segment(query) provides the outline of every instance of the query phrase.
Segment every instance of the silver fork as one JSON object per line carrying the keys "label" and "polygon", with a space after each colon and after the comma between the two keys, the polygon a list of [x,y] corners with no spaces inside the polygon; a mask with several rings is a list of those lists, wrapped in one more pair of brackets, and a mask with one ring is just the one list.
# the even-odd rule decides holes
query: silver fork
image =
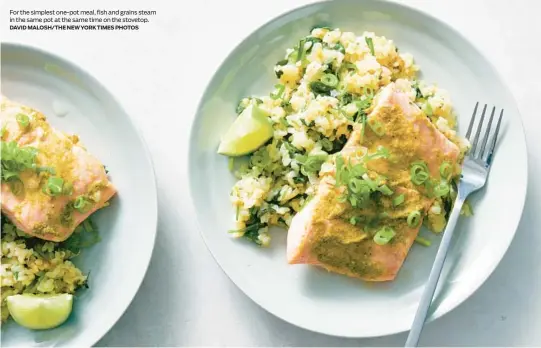
{"label": "silver fork", "polygon": [[464,161],[461,178],[458,184],[458,193],[446,227],[433,265],[425,288],[420,301],[411,329],[406,342],[405,347],[416,347],[418,343],[438,282],[461,209],[467,197],[484,186],[490,171],[498,135],[504,110],[502,109],[488,149],[486,148],[491,130],[496,108],[493,107],[489,121],[484,133],[479,149],[478,144],[487,108],[486,103],[483,109],[473,140],[472,137],[472,132],[475,126],[475,121],[479,103],[477,102],[475,106],[466,136],[471,144],[471,148]]}

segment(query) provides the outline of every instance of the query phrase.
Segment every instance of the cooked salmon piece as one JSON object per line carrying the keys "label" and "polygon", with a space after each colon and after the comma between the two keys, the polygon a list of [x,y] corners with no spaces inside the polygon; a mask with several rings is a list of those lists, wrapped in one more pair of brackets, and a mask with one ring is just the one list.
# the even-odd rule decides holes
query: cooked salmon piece
{"label": "cooked salmon piece", "polygon": [[[329,271],[369,281],[390,281],[396,277],[419,231],[423,218],[434,200],[427,185],[414,185],[410,178],[411,164],[417,161],[425,162],[432,180],[441,180],[439,167],[445,162],[456,168],[459,148],[439,132],[417,106],[409,101],[408,97],[396,89],[391,83],[374,99],[374,105],[367,118],[368,126],[365,130],[361,124],[354,130],[340,154],[344,161],[354,165],[363,159],[368,179],[378,179],[380,184],[387,185],[393,192],[389,195],[378,194],[362,207],[355,207],[343,198],[347,189],[337,184],[336,163],[333,171],[323,173],[315,195],[292,220],[288,233],[287,244],[287,259],[290,264],[309,264],[323,267]],[[376,243],[374,237],[383,227],[392,229],[396,235],[386,244]],[[408,226],[407,219],[410,213],[418,211],[421,215],[416,226]],[[402,194],[404,198],[403,203],[395,206],[393,199]],[[389,155],[366,158],[384,149]]]}
{"label": "cooked salmon piece", "polygon": [[[1,210],[19,229],[28,234],[48,241],[61,242],[68,238],[79,224],[95,211],[107,205],[110,199],[117,191],[108,178],[103,164],[80,144],[77,136],[70,136],[51,127],[42,113],[32,108],[19,104],[1,95],[0,118],[2,129],[2,146],[14,142],[19,149],[34,148],[36,152],[35,162],[32,168],[27,168],[19,173],[17,178],[1,181]],[[50,179],[61,186],[62,192],[51,191],[49,187]]]}
{"label": "cooked salmon piece", "polygon": [[[327,177],[320,182],[317,195],[292,219],[287,238],[287,256],[289,264],[308,264],[320,266],[330,271],[369,281],[385,281],[394,279],[406,257],[408,252],[416,237],[420,228],[421,223],[415,228],[410,228],[407,224],[406,219],[410,212],[416,210],[425,212],[431,204],[430,200],[414,190],[401,189],[396,192],[402,194],[409,203],[390,212],[392,204],[391,199],[386,197],[382,199],[389,215],[380,217],[381,211],[373,206],[365,209],[356,209],[346,202],[340,202],[341,190],[335,187],[334,183]],[[384,245],[378,245],[372,240],[378,225],[384,225],[392,227],[397,233],[392,242]],[[380,219],[374,227],[367,228],[377,215]],[[361,220],[354,225],[349,222],[352,217],[357,217]]]}

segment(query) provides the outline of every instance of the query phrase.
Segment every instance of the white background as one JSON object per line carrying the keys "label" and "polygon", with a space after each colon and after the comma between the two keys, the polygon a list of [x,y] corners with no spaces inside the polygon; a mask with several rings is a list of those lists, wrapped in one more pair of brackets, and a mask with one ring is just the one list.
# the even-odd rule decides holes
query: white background
{"label": "white background", "polygon": [[[277,15],[310,0],[226,1],[96,1],[90,2],[1,0],[2,40],[24,42],[49,50],[73,61],[92,74],[117,96],[140,125],[154,158],[159,187],[159,227],[155,250],[145,281],[130,307],[114,328],[99,342],[98,346],[197,346],[201,345],[256,346],[392,346],[404,344],[405,334],[366,340],[351,340],[319,335],[296,328],[267,313],[242,294],[228,279],[216,264],[205,247],[197,231],[189,202],[186,173],[187,142],[189,127],[202,92],[217,67],[234,46],[254,29]],[[516,238],[499,267],[479,291],[457,309],[426,327],[420,344],[432,346],[514,346],[518,345],[541,346],[541,179],[541,123],[540,119],[541,79],[541,2],[536,0],[493,1],[489,0],[421,1],[402,1],[439,17],[461,31],[494,62],[517,99],[526,131],[529,154],[529,187],[526,206]],[[8,24],[9,9],[45,8],[154,9],[159,12],[151,23],[134,32],[9,32]]]}

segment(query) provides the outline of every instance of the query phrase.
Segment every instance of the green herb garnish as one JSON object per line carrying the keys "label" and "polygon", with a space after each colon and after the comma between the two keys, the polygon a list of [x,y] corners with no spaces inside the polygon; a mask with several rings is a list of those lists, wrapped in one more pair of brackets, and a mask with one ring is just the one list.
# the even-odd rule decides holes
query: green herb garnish
{"label": "green herb garnish", "polygon": [[365,41],[370,50],[371,54],[371,55],[375,56],[375,52],[373,43],[373,39],[369,37],[365,37]]}
{"label": "green herb garnish", "polygon": [[19,177],[20,172],[27,170],[34,170],[36,165],[35,163],[38,150],[32,147],[19,147],[15,141],[7,142],[2,141],[0,145],[1,147],[1,160],[2,172],[1,177],[2,181],[7,181],[20,178]]}
{"label": "green herb garnish", "polygon": [[73,203],[73,207],[78,211],[81,213],[83,213],[87,212],[92,204],[92,203],[89,199],[82,195],[78,196],[77,196]]}
{"label": "green herb garnish", "polygon": [[386,226],[381,229],[377,231],[373,238],[374,242],[379,245],[385,245],[389,243],[394,237],[397,233],[390,227]]}

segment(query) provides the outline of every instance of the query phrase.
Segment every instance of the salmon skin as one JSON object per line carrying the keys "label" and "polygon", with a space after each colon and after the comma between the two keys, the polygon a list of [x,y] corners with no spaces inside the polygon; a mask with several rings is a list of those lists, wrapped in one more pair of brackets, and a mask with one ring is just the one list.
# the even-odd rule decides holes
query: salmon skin
{"label": "salmon skin", "polygon": [[[336,156],[333,160],[334,168],[328,172],[319,173],[321,178],[315,195],[292,220],[287,236],[287,259],[289,264],[308,264],[322,267],[330,271],[368,281],[389,281],[395,279],[420,229],[423,218],[434,200],[426,186],[412,183],[409,172],[413,163],[421,161],[425,163],[431,178],[441,180],[439,168],[445,162],[458,169],[459,148],[438,130],[420,109],[391,83],[375,97],[374,104],[365,124],[376,126],[380,130],[377,135],[372,129],[361,124],[356,126],[346,144],[339,154],[346,163],[356,163],[360,158],[364,158],[368,179],[380,178],[393,191],[392,195],[380,195],[361,207],[354,207],[342,198],[346,189],[336,183]],[[389,227],[396,233],[388,244],[375,243],[374,236],[383,226]],[[407,217],[416,210],[420,213],[419,223],[415,226],[407,224]],[[366,161],[366,156],[385,148],[389,156],[374,156]],[[392,200],[401,194],[405,199],[396,207]]]}
{"label": "salmon skin", "polygon": [[[70,136],[51,127],[46,118],[41,112],[8,99],[2,95],[0,106],[0,117],[2,129],[2,145],[14,142],[18,148],[36,148],[35,168],[26,169],[20,172],[16,181],[2,180],[1,187],[1,210],[19,229],[29,235],[50,241],[59,242],[66,240],[80,223],[97,210],[107,205],[108,200],[115,195],[116,189],[108,178],[103,164],[80,144],[77,136]],[[48,184],[51,177],[62,183],[63,192],[52,194],[48,188]],[[21,116],[27,121],[21,124]],[[46,168],[46,170],[37,170],[36,168]]]}

